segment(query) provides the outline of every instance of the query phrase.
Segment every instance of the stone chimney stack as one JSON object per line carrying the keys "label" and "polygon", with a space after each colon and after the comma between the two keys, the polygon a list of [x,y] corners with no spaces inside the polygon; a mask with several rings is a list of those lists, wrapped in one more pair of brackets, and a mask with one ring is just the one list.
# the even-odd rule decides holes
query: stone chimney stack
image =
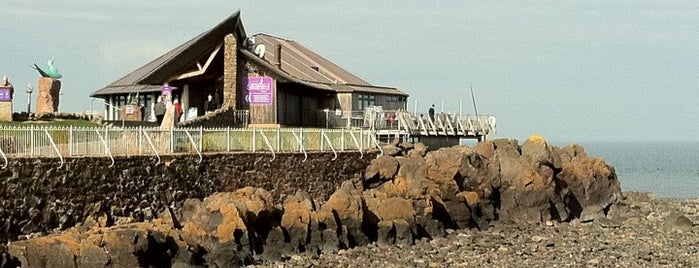
{"label": "stone chimney stack", "polygon": [[224,70],[223,99],[222,107],[233,107],[233,109],[236,109],[236,105],[237,69],[237,40],[233,34],[225,35],[224,42]]}

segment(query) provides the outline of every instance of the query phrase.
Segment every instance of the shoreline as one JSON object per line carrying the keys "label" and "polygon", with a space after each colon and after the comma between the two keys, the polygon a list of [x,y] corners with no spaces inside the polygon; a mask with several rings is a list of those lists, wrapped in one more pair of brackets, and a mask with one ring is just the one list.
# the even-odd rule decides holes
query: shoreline
{"label": "shoreline", "polygon": [[[699,266],[699,198],[679,199],[655,198],[653,193],[624,192],[624,199],[611,208],[610,216],[583,223],[578,219],[569,222],[530,224],[499,223],[487,230],[467,229],[449,230],[447,235],[429,240],[418,240],[412,246],[371,244],[367,246],[338,251],[337,253],[314,256],[303,254],[294,255],[284,262],[271,262],[254,265],[249,267],[365,267],[369,266],[392,267],[471,267],[484,265],[494,267],[569,267],[592,266],[640,267],[648,266],[693,267]],[[692,227],[675,222],[671,219],[678,216],[692,218]]]}

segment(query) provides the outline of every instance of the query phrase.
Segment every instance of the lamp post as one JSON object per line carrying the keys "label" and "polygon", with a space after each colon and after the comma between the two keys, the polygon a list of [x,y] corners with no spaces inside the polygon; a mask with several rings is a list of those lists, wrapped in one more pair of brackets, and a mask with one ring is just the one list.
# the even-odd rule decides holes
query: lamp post
{"label": "lamp post", "polygon": [[26,91],[27,95],[28,94],[27,111],[27,113],[30,113],[31,111],[31,96],[33,92],[33,89],[30,83],[29,82]]}

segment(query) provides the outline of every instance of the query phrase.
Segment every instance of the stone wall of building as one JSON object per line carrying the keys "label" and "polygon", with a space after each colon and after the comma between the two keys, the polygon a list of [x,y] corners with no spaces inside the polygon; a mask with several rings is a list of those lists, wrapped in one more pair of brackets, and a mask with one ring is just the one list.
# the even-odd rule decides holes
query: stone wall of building
{"label": "stone wall of building", "polygon": [[305,163],[303,154],[277,154],[275,160],[271,162],[271,155],[263,153],[225,154],[204,155],[200,164],[198,156],[184,156],[164,157],[159,165],[154,158],[145,156],[116,158],[114,166],[110,167],[112,161],[107,158],[67,158],[62,168],[58,159],[40,158],[10,159],[7,168],[0,170],[0,243],[16,239],[23,235],[48,233],[54,230],[72,227],[91,215],[99,214],[110,215],[104,220],[117,221],[121,218],[140,221],[152,219],[169,207],[178,212],[186,198],[203,198],[216,192],[229,192],[247,186],[253,186],[265,189],[281,200],[287,196],[294,194],[297,189],[303,189],[320,202],[329,198],[342,181],[361,175],[375,155],[367,154],[362,159],[358,153],[340,153],[335,161],[331,153],[311,153]]}

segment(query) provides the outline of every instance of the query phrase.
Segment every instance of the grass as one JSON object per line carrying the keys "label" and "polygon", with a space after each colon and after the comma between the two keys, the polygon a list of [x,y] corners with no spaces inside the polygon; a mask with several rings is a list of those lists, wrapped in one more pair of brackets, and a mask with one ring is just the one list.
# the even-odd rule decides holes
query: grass
{"label": "grass", "polygon": [[71,127],[69,126],[78,127],[100,127],[101,125],[90,121],[82,120],[62,120],[59,119],[51,121],[0,121],[0,127],[27,127],[31,126],[38,127]]}

